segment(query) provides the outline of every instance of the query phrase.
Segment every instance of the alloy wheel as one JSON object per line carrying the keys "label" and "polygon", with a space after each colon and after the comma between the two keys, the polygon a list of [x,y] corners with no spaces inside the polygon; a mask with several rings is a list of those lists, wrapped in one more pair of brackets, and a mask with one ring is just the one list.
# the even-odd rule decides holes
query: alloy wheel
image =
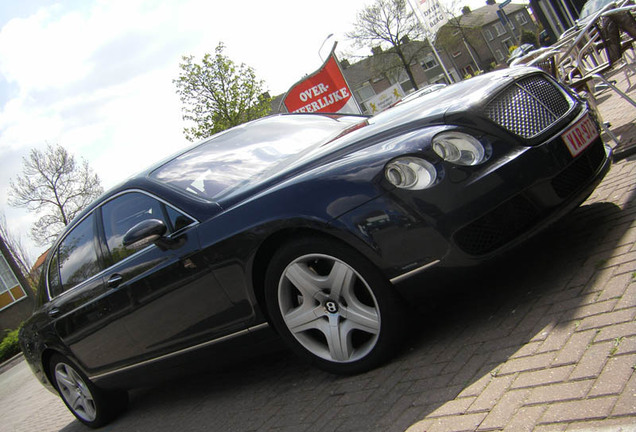
{"label": "alloy wheel", "polygon": [[309,254],[297,258],[290,263],[283,272],[278,287],[278,302],[283,321],[293,336],[303,347],[316,356],[332,362],[343,363],[353,362],[362,358],[371,352],[377,343],[381,327],[381,317],[377,301],[368,284],[356,270],[340,259],[324,254]]}

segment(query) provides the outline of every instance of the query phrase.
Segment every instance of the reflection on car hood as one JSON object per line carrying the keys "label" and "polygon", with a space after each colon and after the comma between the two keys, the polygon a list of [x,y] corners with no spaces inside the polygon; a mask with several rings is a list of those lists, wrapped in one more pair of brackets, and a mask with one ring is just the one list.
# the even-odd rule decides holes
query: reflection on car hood
{"label": "reflection on car hood", "polygon": [[[287,154],[278,154],[276,158],[270,160],[263,170],[257,171],[213,197],[209,195],[205,198],[215,201],[224,206],[245,198],[245,194],[255,193],[271,184],[288,179],[298,174],[322,165],[329,160],[381,142],[428,125],[443,124],[447,118],[459,112],[465,113],[481,105],[502,87],[512,82],[516,77],[527,73],[529,68],[514,68],[479,76],[452,85],[396,106],[373,117],[348,117],[340,133],[324,142],[317,142],[298,151]],[[313,115],[286,115],[256,121],[266,123],[273,122],[294,124],[300,122],[299,127],[303,125],[300,116],[308,117]],[[235,159],[241,160],[240,148],[236,148]]]}
{"label": "reflection on car hood", "polygon": [[453,84],[439,90],[404,103],[381,113],[374,117],[370,122],[384,128],[410,121],[442,121],[450,114],[467,110],[481,104],[500,88],[504,85],[513,81],[516,77],[526,74],[532,68],[517,68],[513,69],[506,69],[474,77],[470,79]]}

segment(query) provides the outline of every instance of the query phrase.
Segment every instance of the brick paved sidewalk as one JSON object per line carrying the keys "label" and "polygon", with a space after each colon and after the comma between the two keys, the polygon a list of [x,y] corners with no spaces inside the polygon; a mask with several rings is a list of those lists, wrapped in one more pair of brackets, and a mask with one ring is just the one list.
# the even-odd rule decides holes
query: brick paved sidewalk
{"label": "brick paved sidewalk", "polygon": [[[529,290],[517,304],[512,297],[507,315],[505,306],[488,318],[498,321],[462,329],[452,344],[456,352],[442,352],[430,358],[425,370],[436,372],[423,379],[431,382],[421,386],[435,394],[435,380],[443,379],[446,383],[437,390],[452,393],[446,402],[434,408],[407,431],[414,432],[478,430],[543,431],[598,430],[605,427],[620,431],[619,426],[636,426],[636,210],[636,162],[624,161],[615,165],[608,177],[581,209],[563,223],[569,225],[567,232],[553,231],[555,248],[547,253],[542,264],[534,256],[536,273],[530,276],[536,280],[519,281]],[[426,395],[411,410],[426,412]],[[460,384],[462,374],[470,381],[465,387]],[[533,327],[527,342],[519,344]],[[565,246],[574,243],[575,250]]]}
{"label": "brick paved sidewalk", "polygon": [[[607,135],[603,136],[604,141],[608,142],[614,149],[617,160],[619,160],[636,154],[636,109],[624,99],[620,97],[612,91],[608,89],[596,94],[595,97],[599,105],[599,109],[604,120],[611,123],[610,129],[616,136],[619,142],[618,145],[614,142],[609,140]],[[616,80],[617,87],[627,93],[631,98],[636,99],[636,77],[630,77],[629,82],[626,78],[623,72],[616,72],[608,77],[609,79]]]}

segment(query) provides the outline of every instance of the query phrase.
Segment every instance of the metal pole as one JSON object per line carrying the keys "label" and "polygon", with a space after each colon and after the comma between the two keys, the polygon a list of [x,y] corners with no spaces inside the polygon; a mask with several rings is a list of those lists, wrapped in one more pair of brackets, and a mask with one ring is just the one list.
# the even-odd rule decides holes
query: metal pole
{"label": "metal pole", "polygon": [[473,61],[477,69],[477,70],[481,71],[483,70],[480,64],[476,59],[465,38],[462,38],[463,42]]}
{"label": "metal pole", "polygon": [[337,48],[338,41],[336,40],[331,50],[330,54],[334,59],[343,78],[347,86],[351,92],[351,98],[354,102],[359,114],[363,113],[362,107],[361,107],[353,93],[353,88],[349,84],[346,78],[346,76],[343,72],[342,68],[335,52],[336,46]]}
{"label": "metal pole", "polygon": [[421,16],[421,12],[417,6],[412,2],[415,0],[409,0],[409,3],[419,23],[422,27],[431,47],[435,57],[438,63],[442,68],[447,80],[449,84],[453,83],[454,81],[445,66],[439,54],[432,41],[434,39],[431,35],[430,30],[423,16]]}
{"label": "metal pole", "polygon": [[322,62],[323,61],[324,63],[324,60],[321,55],[321,51],[328,39],[332,37],[335,34],[331,33],[324,39],[324,40],[321,45],[318,51],[318,54]]}

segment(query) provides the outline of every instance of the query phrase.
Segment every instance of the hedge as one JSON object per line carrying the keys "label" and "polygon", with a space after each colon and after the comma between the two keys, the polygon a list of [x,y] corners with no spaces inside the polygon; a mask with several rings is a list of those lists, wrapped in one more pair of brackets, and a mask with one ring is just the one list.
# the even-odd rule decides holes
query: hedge
{"label": "hedge", "polygon": [[18,335],[19,329],[15,329],[17,330],[10,331],[5,337],[0,344],[0,363],[1,363],[11,358],[17,354],[21,351],[18,341]]}

